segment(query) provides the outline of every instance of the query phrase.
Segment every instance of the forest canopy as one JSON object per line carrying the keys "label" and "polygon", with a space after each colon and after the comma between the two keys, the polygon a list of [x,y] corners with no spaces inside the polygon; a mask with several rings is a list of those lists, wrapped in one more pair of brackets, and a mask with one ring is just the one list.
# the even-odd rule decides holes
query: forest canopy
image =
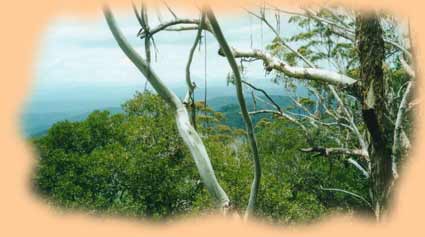
{"label": "forest canopy", "polygon": [[[34,189],[55,206],[75,209],[81,209],[98,214],[117,214],[136,217],[147,217],[161,220],[173,216],[185,216],[212,212],[214,207],[213,201],[203,187],[189,153],[178,134],[170,109],[159,96],[146,92],[137,94],[123,105],[124,113],[112,115],[107,111],[93,111],[86,120],[79,122],[60,121],[50,128],[47,134],[33,141],[39,152],[40,160],[35,172]],[[357,170],[349,167],[349,163],[337,157],[333,160],[324,159],[299,151],[308,145],[299,128],[288,122],[264,118],[257,125],[257,134],[260,152],[265,162],[263,167],[265,176],[262,191],[259,196],[258,207],[260,215],[274,221],[285,223],[310,222],[324,215],[339,211],[366,213],[368,209],[365,203],[349,196],[324,190],[319,187],[337,186],[349,190],[367,190],[366,180],[360,177]],[[200,102],[199,106],[199,130],[203,137],[217,175],[232,201],[234,209],[242,212],[247,203],[250,184],[252,160],[248,158],[249,150],[247,146],[244,131],[223,124],[225,119],[222,114],[203,107]],[[323,136],[323,145],[330,141]],[[280,139],[284,135],[292,139]]]}
{"label": "forest canopy", "polygon": [[[118,27],[111,9],[104,8],[105,21],[117,45],[148,82],[144,90],[122,105],[123,113],[112,114],[107,111],[94,111],[85,120],[78,122],[61,121],[52,126],[44,136],[32,139],[39,153],[39,163],[34,175],[34,189],[56,206],[88,210],[93,213],[116,214],[162,220],[174,216],[216,213],[237,213],[247,219],[254,215],[283,224],[311,222],[334,212],[341,212],[369,216],[379,220],[388,213],[391,197],[411,145],[414,109],[417,104],[413,95],[416,75],[408,22],[402,22],[392,16],[379,12],[357,12],[336,6],[311,7],[292,12],[265,3],[258,9],[245,9],[248,15],[274,34],[274,39],[258,48],[243,49],[234,47],[227,37],[220,20],[209,6],[200,7],[199,16],[189,19],[175,13],[169,5],[165,4],[170,19],[160,21],[158,25],[150,24],[149,6],[142,3],[142,7],[134,6],[135,22],[141,27],[136,36],[143,42],[144,49],[141,53],[129,43]],[[217,54],[210,57],[219,57],[229,64],[228,86],[234,88],[238,106],[225,106],[220,113],[207,106],[207,83],[205,75],[205,99],[195,99],[194,94],[198,88],[190,76],[195,53],[205,45],[207,33],[218,43]],[[186,96],[180,99],[151,67],[153,54],[161,47],[155,43],[155,36],[163,31],[196,32],[188,57],[185,72]],[[275,97],[248,79],[249,67],[255,62],[261,62],[265,74],[274,75],[270,83],[281,85],[282,91],[292,91],[301,86],[308,91],[308,96],[287,98],[285,102],[277,101]],[[297,31],[291,35],[283,35],[281,23],[297,27]],[[282,14],[289,16],[288,21],[281,21]]]}

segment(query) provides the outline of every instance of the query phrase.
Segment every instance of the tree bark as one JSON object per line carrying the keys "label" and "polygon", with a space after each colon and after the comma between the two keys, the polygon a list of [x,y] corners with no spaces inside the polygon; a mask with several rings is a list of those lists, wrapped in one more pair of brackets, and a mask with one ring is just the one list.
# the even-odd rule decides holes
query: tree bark
{"label": "tree bark", "polygon": [[107,7],[104,11],[105,18],[112,34],[119,46],[126,55],[146,78],[155,90],[175,111],[175,115],[178,131],[184,142],[188,148],[194,160],[203,183],[219,207],[225,212],[228,210],[230,201],[227,195],[220,185],[217,180],[208,155],[205,147],[200,137],[191,124],[190,121],[187,109],[181,101],[160,79],[147,63],[134,49],[127,41],[118,28],[111,12]]}
{"label": "tree bark", "polygon": [[194,82],[192,82],[191,78],[191,74],[190,70],[193,59],[194,53],[201,39],[202,29],[203,24],[204,26],[204,22],[205,18],[203,14],[201,18],[201,23],[199,24],[195,40],[190,51],[187,64],[186,67],[186,82],[188,89],[188,101],[187,99],[188,110],[190,107],[190,111],[191,115],[190,114],[191,123],[193,126],[195,130],[197,130],[196,117],[196,107],[194,97],[194,90],[196,86],[195,86]]}
{"label": "tree bark", "polygon": [[226,40],[223,34],[215,16],[211,9],[209,7],[205,7],[205,11],[208,19],[211,25],[213,32],[231,67],[235,77],[235,82],[236,92],[241,111],[242,117],[244,121],[246,129],[249,144],[250,144],[252,155],[253,153],[254,167],[254,178],[251,187],[251,189],[247,207],[244,218],[246,220],[254,213],[256,200],[259,192],[261,176],[261,167],[260,160],[254,129],[246,104],[244,97],[241,77],[240,72],[231,49]]}
{"label": "tree bark", "polygon": [[377,14],[361,14],[356,17],[356,39],[358,52],[360,63],[360,79],[359,81],[362,104],[362,113],[365,124],[371,136],[371,144],[369,147],[369,152],[371,165],[370,170],[371,175],[370,180],[370,190],[372,203],[376,218],[379,220],[387,207],[387,202],[390,188],[393,180],[392,173],[392,146],[391,148],[393,131],[391,123],[386,116],[389,114],[385,105],[386,96],[383,70],[382,66],[384,61],[384,47],[383,32]]}

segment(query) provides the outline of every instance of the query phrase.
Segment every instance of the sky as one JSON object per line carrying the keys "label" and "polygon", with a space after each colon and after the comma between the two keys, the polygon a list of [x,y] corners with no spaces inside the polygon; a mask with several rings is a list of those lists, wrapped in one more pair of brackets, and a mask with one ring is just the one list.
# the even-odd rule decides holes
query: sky
{"label": "sky", "polygon": [[[33,70],[34,76],[32,83],[32,89],[24,109],[24,113],[41,113],[75,111],[82,111],[104,107],[118,106],[133,95],[136,90],[143,90],[145,81],[144,77],[126,57],[114,40],[108,28],[101,11],[97,15],[91,18],[80,18],[70,15],[58,17],[53,19],[42,34],[38,51]],[[154,36],[158,51],[157,56],[153,55],[152,68],[172,90],[181,91],[185,90],[185,68],[189,52],[195,37],[196,31],[172,32],[163,31]],[[242,49],[250,49],[252,40],[252,47],[262,49],[266,43],[273,39],[273,34],[257,19],[245,13],[238,15],[217,15],[223,31],[230,45]],[[207,70],[208,88],[226,88],[226,77],[230,70],[226,59],[218,55],[218,45],[211,35],[207,33],[207,65],[204,64],[205,52],[204,47],[196,51],[191,68],[192,78],[197,85],[199,91],[203,91],[204,85],[204,70]],[[119,11],[112,9],[119,26],[124,35],[140,54],[144,55],[143,40],[137,39],[136,34],[140,28],[132,10],[128,9]],[[261,62],[251,63],[247,70],[247,80],[269,88],[275,86],[266,78]],[[293,26],[286,25],[287,18],[282,16],[282,25],[285,25],[285,30],[282,34],[286,36],[294,32]],[[176,13],[181,18],[195,18],[199,16],[177,9]],[[151,27],[159,24],[157,14],[150,14],[149,19]],[[166,10],[160,10],[161,18],[165,21],[173,18]]]}
{"label": "sky", "polygon": [[[83,18],[71,15],[63,15],[51,20],[41,35],[33,68],[32,88],[22,109],[22,117],[24,130],[39,122],[49,119],[49,124],[72,116],[89,112],[98,109],[116,108],[126,101],[132,98],[136,91],[143,91],[145,79],[120,49],[111,34],[100,9],[95,16]],[[159,53],[153,55],[152,67],[161,80],[182,98],[186,94],[185,69],[189,52],[195,38],[196,31],[184,31],[178,32],[162,31],[154,36]],[[195,53],[191,69],[192,80],[198,85],[194,98],[203,98],[204,85],[204,70],[207,71],[209,97],[234,95],[235,89],[227,84],[227,76],[230,71],[226,58],[218,55],[219,46],[211,34],[207,33],[206,52],[203,45]],[[225,15],[216,14],[224,35],[231,46],[240,49],[262,49],[274,38],[274,34],[256,18],[243,11]],[[136,35],[140,28],[130,6],[126,9],[112,9],[119,27],[126,38],[140,54],[144,56],[144,40],[138,39]],[[262,63],[258,61],[247,66],[244,79],[274,95],[285,95],[289,93],[283,86],[272,83],[270,75],[265,75]],[[281,37],[285,38],[297,33],[297,27],[288,23],[288,16],[281,15]],[[199,19],[198,12],[173,8],[179,18]],[[157,11],[150,11],[149,24],[153,27],[159,24]],[[174,19],[166,9],[159,9],[161,17],[164,21]],[[268,19],[272,24],[276,23],[274,13],[268,12]],[[306,89],[300,86],[295,95],[306,95]],[[204,61],[206,55],[207,65]]]}
{"label": "sky", "polygon": [[[72,86],[82,82],[86,85],[118,83],[125,85],[132,85],[140,80],[144,80],[117,46],[101,14],[95,18],[90,20],[71,17],[60,17],[50,25],[43,36],[39,58],[39,62],[36,69],[36,80],[42,87],[50,87],[60,85]],[[154,37],[159,49],[158,58],[153,67],[164,81],[172,85],[180,84],[184,78],[184,71],[189,51],[195,37],[196,31],[178,32],[170,32],[164,31]],[[253,23],[249,26],[249,17],[245,15],[232,17],[224,16],[220,22],[230,44],[239,48],[250,48],[250,32],[252,31],[254,47],[259,48],[261,39],[261,25]],[[223,83],[222,75],[227,73],[228,68],[225,59],[216,54],[218,47],[211,35],[207,34],[208,41],[207,45],[208,69],[214,72],[211,79],[212,83]],[[120,12],[115,16],[120,28],[126,37],[141,54],[144,50],[143,41],[135,37],[140,28],[133,14]],[[192,72],[195,78],[203,76],[203,65],[204,51],[200,50],[195,56]],[[274,36],[264,28],[263,41],[269,41]],[[259,76],[260,70],[252,70],[253,76]],[[151,23],[153,26],[157,22],[155,17]]]}

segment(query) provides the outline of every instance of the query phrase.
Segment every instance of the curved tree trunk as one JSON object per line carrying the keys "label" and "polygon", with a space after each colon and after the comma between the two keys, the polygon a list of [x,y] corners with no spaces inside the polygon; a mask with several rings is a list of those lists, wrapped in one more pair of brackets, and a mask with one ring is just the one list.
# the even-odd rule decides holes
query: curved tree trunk
{"label": "curved tree trunk", "polygon": [[252,184],[249,198],[247,208],[245,214],[245,220],[254,213],[255,205],[260,185],[261,173],[260,157],[259,157],[257,144],[255,136],[254,129],[246,104],[243,93],[242,82],[240,72],[231,49],[228,44],[223,34],[214,14],[210,8],[206,7],[205,10],[208,19],[211,25],[214,34],[230,65],[235,77],[236,92],[241,111],[242,117],[244,121],[246,129],[248,139],[251,149],[253,155],[254,165],[254,178]]}
{"label": "curved tree trunk", "polygon": [[117,27],[113,15],[109,9],[105,8],[104,11],[105,18],[112,33],[119,46],[126,55],[146,78],[159,95],[173,108],[176,110],[176,121],[179,133],[187,147],[188,147],[195,162],[202,181],[211,195],[218,204],[225,212],[229,206],[229,198],[220,185],[217,180],[208,155],[201,139],[196,131],[191,124],[187,110],[183,103],[180,100],[159,78],[156,74],[144,60],[129,44]]}

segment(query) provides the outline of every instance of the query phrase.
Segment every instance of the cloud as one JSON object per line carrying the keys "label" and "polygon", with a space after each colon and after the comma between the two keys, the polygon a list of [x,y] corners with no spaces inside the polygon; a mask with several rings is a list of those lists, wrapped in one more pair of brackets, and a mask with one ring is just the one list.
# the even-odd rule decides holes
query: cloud
{"label": "cloud", "polygon": [[[114,40],[102,16],[100,15],[90,19],[81,19],[73,17],[62,17],[51,23],[44,35],[36,67],[36,75],[35,90],[42,90],[64,88],[76,86],[93,86],[138,85],[145,81],[143,77],[121,51]],[[162,32],[156,35],[155,40],[159,51],[156,61],[154,54],[152,65],[154,69],[164,82],[173,87],[181,87],[185,85],[185,68],[190,47],[191,47],[195,36],[194,32]],[[264,42],[273,38],[273,34],[254,21],[250,22],[246,16],[229,18],[225,17],[220,20],[223,30],[231,45],[241,48],[249,48],[251,44],[250,37],[252,31],[254,42],[254,47],[259,46],[260,37]],[[226,86],[226,77],[230,69],[225,58],[217,55],[218,45],[209,33],[207,39],[207,64],[206,69],[210,85]],[[142,54],[144,53],[143,42],[135,37],[136,32],[140,29],[132,13],[127,12],[116,14],[118,25],[131,44]],[[205,66],[204,61],[205,57],[204,46],[196,51],[191,69],[193,79],[199,84],[203,84]],[[248,71],[250,77],[264,77],[261,63],[252,65]],[[151,23],[158,24],[154,18]],[[260,31],[264,31],[261,37]]]}

